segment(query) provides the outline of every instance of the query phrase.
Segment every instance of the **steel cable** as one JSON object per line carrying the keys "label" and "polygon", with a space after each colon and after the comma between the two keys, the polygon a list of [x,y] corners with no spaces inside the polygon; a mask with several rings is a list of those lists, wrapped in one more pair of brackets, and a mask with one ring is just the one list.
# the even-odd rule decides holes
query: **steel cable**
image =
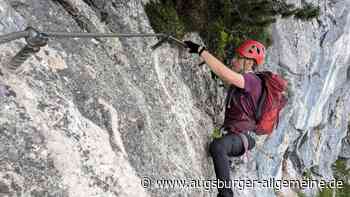
{"label": "steel cable", "polygon": [[19,31],[21,32],[16,32],[4,35],[0,35],[0,44],[2,44],[15,40],[22,38],[28,37],[29,33],[28,31]]}
{"label": "steel cable", "polygon": [[187,48],[187,45],[183,42],[169,35],[162,33],[123,33],[125,34],[119,33],[100,33],[78,32],[41,32],[31,27],[27,27],[25,31],[16,32],[4,35],[0,35],[0,44],[6,43],[17,39],[24,38],[26,39],[27,45],[19,51],[11,61],[10,64],[10,68],[15,70],[29,58],[33,54],[39,52],[40,48],[46,45],[48,41],[48,38],[90,38],[113,37],[122,37],[126,38],[137,37],[161,37],[162,39],[155,44],[152,48],[153,50],[160,46],[162,43],[171,41],[178,45],[183,46],[181,47]]}
{"label": "steel cable", "polygon": [[148,33],[150,34],[145,33],[125,34],[105,33],[93,33],[75,32],[41,32],[44,34],[49,37],[62,38],[71,38],[76,37],[83,38],[106,37],[164,37],[168,35],[160,33],[158,34],[154,34]]}

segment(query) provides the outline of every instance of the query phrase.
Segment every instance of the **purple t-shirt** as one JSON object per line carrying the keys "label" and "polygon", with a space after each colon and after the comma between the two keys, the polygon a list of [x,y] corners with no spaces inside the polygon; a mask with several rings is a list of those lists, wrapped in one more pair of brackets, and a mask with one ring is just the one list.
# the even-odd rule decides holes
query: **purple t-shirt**
{"label": "purple t-shirt", "polygon": [[244,89],[232,86],[229,91],[226,99],[227,105],[226,103],[225,115],[224,126],[232,131],[243,132],[241,131],[255,130],[255,112],[261,92],[261,79],[256,75],[252,72],[242,74],[245,81]]}

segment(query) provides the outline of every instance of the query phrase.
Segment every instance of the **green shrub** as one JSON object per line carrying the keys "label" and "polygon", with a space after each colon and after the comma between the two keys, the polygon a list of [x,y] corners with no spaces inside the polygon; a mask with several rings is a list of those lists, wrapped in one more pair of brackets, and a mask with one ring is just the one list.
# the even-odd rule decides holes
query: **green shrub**
{"label": "green shrub", "polygon": [[295,17],[303,20],[311,20],[311,19],[319,16],[320,12],[320,11],[319,7],[313,7],[312,5],[308,4],[303,8],[299,9],[298,8],[295,14]]}
{"label": "green shrub", "polygon": [[332,166],[332,167],[334,174],[334,178],[337,180],[339,180],[343,181],[344,184],[342,188],[330,189],[332,188],[326,187],[321,190],[317,196],[320,197],[331,197],[333,196],[333,192],[335,192],[335,197],[348,197],[350,192],[350,183],[349,185],[350,177],[350,170],[347,166],[346,164],[346,160],[340,159],[338,159]]}
{"label": "green shrub", "polygon": [[307,197],[306,194],[301,191],[297,191],[296,194],[297,192],[298,197]]}
{"label": "green shrub", "polygon": [[333,195],[333,189],[327,187],[325,188],[321,191],[318,193],[317,197],[332,197]]}
{"label": "green shrub", "polygon": [[240,44],[246,39],[254,39],[260,41],[268,47],[272,44],[272,39],[270,33],[270,25],[275,22],[278,16],[287,17],[293,16],[299,19],[308,20],[319,16],[319,8],[308,4],[301,8],[295,8],[293,4],[288,4],[283,0],[160,0],[156,1],[150,1],[145,8],[152,26],[156,32],[170,33],[181,39],[186,32],[198,31],[200,35],[210,50],[220,59],[224,61],[232,56],[226,53]]}
{"label": "green shrub", "polygon": [[145,10],[147,14],[152,27],[157,32],[165,33],[173,35],[178,38],[180,38],[184,36],[185,32],[185,25],[180,19],[175,8],[174,4],[169,0],[166,0],[158,2],[151,1],[147,4],[145,6]]}
{"label": "green shrub", "polygon": [[310,169],[308,169],[304,170],[304,172],[302,174],[304,180],[311,180],[312,178],[312,173]]}

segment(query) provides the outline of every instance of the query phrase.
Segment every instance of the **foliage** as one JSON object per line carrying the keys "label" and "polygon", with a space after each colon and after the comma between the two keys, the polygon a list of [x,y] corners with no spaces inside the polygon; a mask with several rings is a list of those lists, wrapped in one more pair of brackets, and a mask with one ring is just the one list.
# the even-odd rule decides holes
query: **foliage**
{"label": "foliage", "polygon": [[346,160],[338,159],[332,166],[333,171],[334,169],[334,175],[337,179],[346,180],[346,179],[349,180],[350,178],[350,169],[348,168],[347,168],[346,164]]}
{"label": "foliage", "polygon": [[303,179],[306,180],[311,180],[312,178],[312,173],[310,169],[306,169],[302,174],[303,175]]}
{"label": "foliage", "polygon": [[334,174],[334,178],[337,180],[342,180],[344,184],[342,188],[338,188],[334,189],[327,187],[320,191],[318,195],[318,197],[331,197],[333,196],[333,192],[335,192],[335,197],[345,197],[349,196],[350,190],[350,183],[349,185],[350,177],[350,170],[347,166],[346,164],[346,160],[340,159],[338,159],[332,166],[332,167]]}
{"label": "foliage", "polygon": [[174,5],[172,1],[166,0],[162,0],[164,1],[157,2],[151,1],[147,4],[145,6],[145,10],[149,18],[151,25],[156,32],[160,32],[174,35],[176,37],[180,38],[184,36],[185,32],[185,25],[182,20],[180,20]]}
{"label": "foliage", "polygon": [[303,20],[309,20],[313,18],[318,17],[320,13],[320,11],[318,7],[313,7],[312,5],[308,4],[303,8],[299,9],[298,8],[295,14],[295,17]]}
{"label": "foliage", "polygon": [[301,191],[297,191],[296,194],[297,192],[298,197],[306,197],[306,194]]}
{"label": "foliage", "polygon": [[[242,43],[242,41],[249,38],[257,40],[263,43],[268,47],[272,42],[270,31],[270,25],[276,21],[277,17],[289,17],[293,16],[298,19],[305,20],[309,20],[319,16],[319,8],[306,3],[302,8],[295,8],[294,5],[286,3],[285,0],[159,0],[157,1],[150,1],[146,6],[146,12],[151,22],[152,27],[158,32],[163,32],[167,33],[174,32],[177,37],[181,39],[184,33],[196,31],[199,32],[209,49],[213,50],[212,52],[223,61],[232,58],[233,48]],[[226,52],[231,51],[231,54]]]}
{"label": "foliage", "polygon": [[213,139],[217,139],[222,137],[222,134],[219,128],[214,128],[212,132],[211,136]]}
{"label": "foliage", "polygon": [[321,191],[319,192],[317,197],[332,197],[333,195],[333,189],[326,187]]}

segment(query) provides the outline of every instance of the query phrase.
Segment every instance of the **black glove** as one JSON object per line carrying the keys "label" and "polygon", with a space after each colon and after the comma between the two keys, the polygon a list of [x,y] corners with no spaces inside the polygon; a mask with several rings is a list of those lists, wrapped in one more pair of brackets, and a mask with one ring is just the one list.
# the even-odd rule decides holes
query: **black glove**
{"label": "black glove", "polygon": [[184,42],[190,50],[189,53],[198,53],[200,56],[201,54],[205,49],[205,47],[203,46],[201,46],[191,41],[184,41]]}

